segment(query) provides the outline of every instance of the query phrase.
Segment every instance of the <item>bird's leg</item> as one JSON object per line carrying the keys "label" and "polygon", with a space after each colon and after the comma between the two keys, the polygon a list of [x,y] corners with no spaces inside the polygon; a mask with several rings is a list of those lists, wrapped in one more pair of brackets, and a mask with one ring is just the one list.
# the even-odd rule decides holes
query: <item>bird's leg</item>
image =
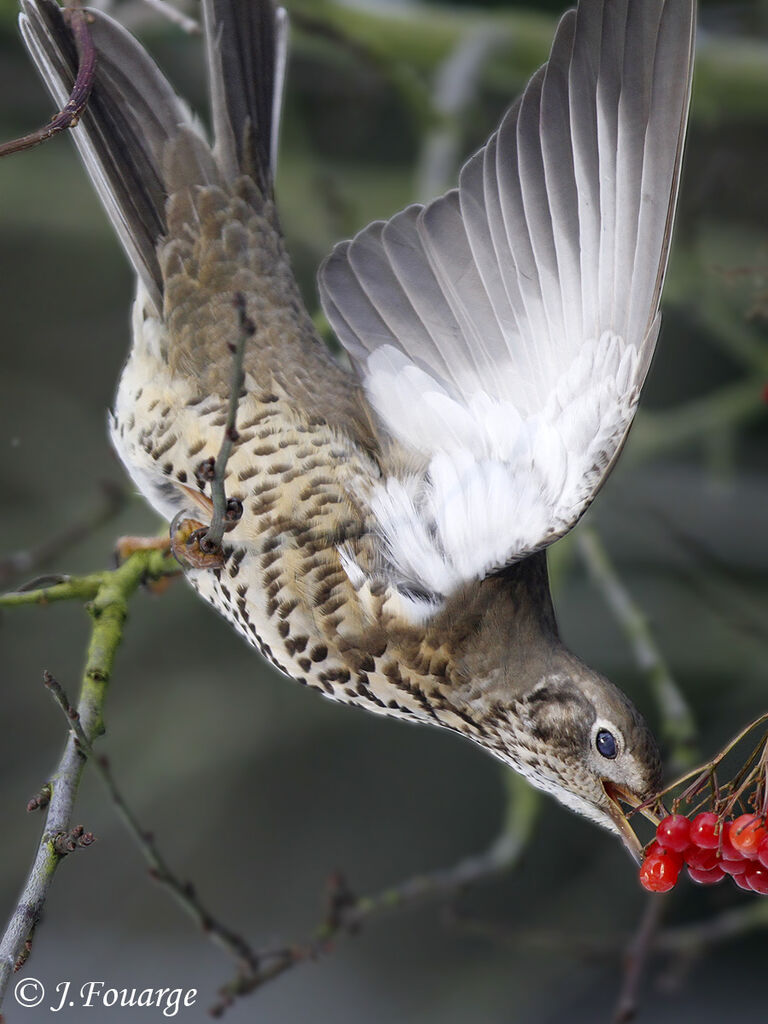
{"label": "bird's leg", "polygon": [[[136,552],[143,551],[157,550],[165,554],[169,553],[171,549],[170,538],[165,535],[150,537],[127,535],[118,538],[115,545],[114,554],[117,564],[121,565]],[[173,576],[164,576],[159,579],[146,582],[146,586],[152,593],[161,594],[167,590],[172,581]]]}
{"label": "bird's leg", "polygon": [[118,538],[115,545],[115,554],[119,564],[125,562],[130,556],[139,551],[157,550],[168,553],[170,549],[170,542],[168,537],[164,535],[150,537],[127,535]]}

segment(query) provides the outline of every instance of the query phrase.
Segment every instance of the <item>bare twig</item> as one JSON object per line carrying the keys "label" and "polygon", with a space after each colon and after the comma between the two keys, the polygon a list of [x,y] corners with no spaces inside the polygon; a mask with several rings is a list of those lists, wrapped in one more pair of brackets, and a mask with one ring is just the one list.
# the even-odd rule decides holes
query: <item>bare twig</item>
{"label": "bare twig", "polygon": [[637,1011],[641,984],[649,956],[652,951],[668,901],[655,895],[647,898],[638,929],[626,951],[623,982],[614,1017],[614,1024],[626,1024],[635,1018]]}
{"label": "bare twig", "polygon": [[420,875],[370,896],[355,898],[338,877],[328,916],[311,937],[299,943],[279,949],[259,952],[258,969],[248,973],[242,972],[220,991],[220,1001],[210,1010],[214,1016],[221,1016],[236,998],[247,995],[296,965],[314,959],[331,949],[332,940],[342,934],[354,934],[365,921],[382,913],[399,909],[428,898],[455,894],[465,886],[490,878],[512,867],[520,857],[532,834],[539,805],[539,795],[527,783],[509,770],[504,769],[504,779],[507,789],[507,809],[498,837],[483,853],[464,859],[451,867]]}
{"label": "bare twig", "polygon": [[196,35],[201,34],[201,27],[199,22],[165,0],[143,0],[144,4],[153,9],[160,14],[170,23],[175,25],[187,34]]}
{"label": "bare twig", "polygon": [[135,814],[128,805],[115,782],[107,759],[94,754],[92,745],[82,726],[77,710],[71,706],[62,687],[50,674],[46,673],[46,684],[64,713],[78,750],[89,759],[107,790],[115,807],[146,861],[152,878],[169,890],[188,915],[196,921],[204,933],[245,969],[256,969],[256,956],[243,938],[220,923],[200,902],[191,884],[181,881],[173,872],[159,850],[151,834],[142,829]]}
{"label": "bare twig", "polygon": [[0,559],[0,587],[5,587],[17,576],[31,571],[39,566],[47,564],[52,558],[86,538],[98,528],[108,522],[117,515],[124,506],[127,496],[126,490],[110,482],[105,482],[101,484],[102,496],[99,504],[81,518],[69,524],[57,533],[29,549],[17,552]]}
{"label": "bare twig", "polygon": [[416,170],[416,196],[428,199],[446,190],[453,182],[461,153],[462,133],[462,117],[477,93],[481,73],[489,55],[503,40],[496,25],[484,21],[461,34],[456,46],[438,67],[433,84],[432,106],[439,119],[430,131],[426,132]]}
{"label": "bare twig", "polygon": [[768,635],[765,628],[766,617],[765,608],[747,593],[747,581],[753,571],[756,576],[759,570],[743,566],[738,571],[707,543],[684,528],[658,507],[650,507],[649,511],[673,540],[677,549],[690,556],[690,564],[676,567],[676,574],[679,580],[694,593],[698,601],[704,604],[733,630],[764,647],[768,644]]}
{"label": "bare twig", "polygon": [[[161,577],[179,571],[176,563],[153,551],[137,553],[116,570],[78,579],[50,588],[57,596],[49,599],[92,599],[89,608],[93,623],[77,709],[79,726],[90,741],[102,733],[104,704],[115,656],[121,640],[128,600],[144,579]],[[20,896],[0,940],[0,1004],[4,996],[12,973],[28,955],[31,936],[42,912],[57,866],[69,851],[84,842],[85,831],[73,832],[72,819],[75,800],[85,760],[75,737],[70,735],[56,771],[46,788],[47,803],[45,824],[32,866]],[[21,595],[10,595],[0,601],[5,604],[44,603],[47,595],[45,590]],[[46,803],[38,801],[38,808]]]}
{"label": "bare twig", "polygon": [[[709,339],[730,356],[742,363],[748,371],[755,371],[763,375],[768,373],[768,352],[764,343],[764,333],[755,322],[759,314],[759,302],[745,315],[738,315],[727,293],[718,287],[699,288],[700,301],[696,306],[696,319],[704,329]],[[738,277],[748,276],[751,280],[757,275],[765,281],[766,267],[727,269],[714,267],[713,271],[732,285]]]}
{"label": "bare twig", "polygon": [[727,910],[699,922],[666,929],[658,935],[655,945],[662,952],[679,954],[702,953],[708,948],[748,934],[753,931],[768,929],[768,899],[754,899],[749,904]]}
{"label": "bare twig", "polygon": [[656,643],[645,617],[618,576],[595,529],[583,526],[577,537],[578,548],[594,582],[598,586],[613,614],[627,636],[639,667],[647,675],[660,711],[662,735],[669,746],[672,771],[676,773],[691,765],[695,756],[697,731],[692,712],[670,671]]}
{"label": "bare twig", "polygon": [[[690,801],[710,783],[717,769],[725,759],[750,733],[768,721],[768,713],[764,713],[751,722],[727,742],[721,750],[705,764],[691,768],[683,775],[669,784],[656,796],[663,797],[691,780],[690,784],[675,801],[673,806],[685,801]],[[759,756],[765,749],[765,737],[762,737],[752,757],[745,760],[741,774],[754,769],[755,755]],[[732,786],[734,780],[719,787],[724,795]]]}
{"label": "bare twig", "polygon": [[239,438],[236,428],[236,422],[242,388],[244,383],[244,372],[243,365],[246,343],[255,333],[255,326],[247,314],[245,296],[238,292],[233,299],[238,315],[238,337],[236,343],[229,346],[233,356],[232,374],[227,417],[221,446],[215,460],[213,477],[211,483],[211,495],[213,503],[213,515],[211,523],[199,545],[204,552],[213,552],[220,549],[227,523],[237,520],[242,513],[242,506],[237,502],[238,509],[228,502],[224,486],[227,463],[234,445]]}
{"label": "bare twig", "polygon": [[470,857],[451,867],[415,877],[372,896],[356,898],[337,880],[327,917],[307,941],[287,948],[256,953],[240,935],[221,924],[201,903],[191,885],[178,879],[124,800],[104,759],[93,756],[93,739],[102,732],[103,702],[114,656],[121,635],[128,597],[145,576],[155,578],[178,571],[175,563],[154,549],[137,552],[117,570],[69,580],[46,588],[0,598],[7,605],[44,603],[51,600],[91,599],[94,626],[80,699],[75,709],[54,677],[46,673],[46,684],[66,715],[71,734],[56,774],[29,803],[29,810],[46,809],[46,824],[34,864],[21,897],[0,943],[0,1002],[12,971],[28,953],[29,938],[40,916],[56,866],[67,853],[92,841],[92,835],[79,826],[72,828],[71,820],[75,796],[85,760],[91,759],[117,809],[149,865],[152,877],[168,889],[185,911],[215,943],[225,950],[238,964],[238,976],[222,989],[214,1011],[219,1015],[238,997],[249,993],[294,966],[330,950],[333,937],[355,932],[365,920],[426,898],[455,893],[463,887],[508,869],[519,857],[533,830],[539,795],[514,773],[503,770],[508,792],[507,811],[497,839],[484,853]]}
{"label": "bare twig", "polygon": [[[560,929],[542,930],[530,930],[456,913],[450,921],[462,931],[514,947],[553,953],[568,953],[575,957],[602,960],[613,960],[623,955],[636,944],[641,934],[640,929],[633,938],[625,933],[592,934],[581,932],[577,934]],[[654,926],[645,953],[659,953],[683,956],[702,955],[710,948],[747,935],[754,931],[768,930],[768,900],[755,898],[746,904],[720,912],[703,920],[659,930]],[[655,895],[649,898],[650,906],[666,903],[662,897]],[[641,927],[647,927],[645,916]]]}
{"label": "bare twig", "polygon": [[0,145],[0,157],[32,148],[44,142],[56,134],[76,126],[87,104],[93,84],[96,65],[96,56],[88,25],[88,13],[78,8],[69,8],[61,13],[67,21],[73,37],[78,57],[78,72],[69,98],[60,112],[55,115],[47,125],[27,135]]}

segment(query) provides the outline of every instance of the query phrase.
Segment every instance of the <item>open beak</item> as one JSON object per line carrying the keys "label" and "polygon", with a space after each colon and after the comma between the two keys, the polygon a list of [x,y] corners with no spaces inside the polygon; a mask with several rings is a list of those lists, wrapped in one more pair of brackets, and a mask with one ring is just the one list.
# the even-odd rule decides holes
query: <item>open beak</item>
{"label": "open beak", "polygon": [[639,864],[642,859],[643,845],[636,835],[621,805],[625,804],[633,809],[638,809],[640,813],[656,826],[661,819],[653,806],[648,806],[638,797],[625,788],[609,780],[603,780],[603,787],[609,799],[609,813],[617,828],[626,848],[635,861]]}

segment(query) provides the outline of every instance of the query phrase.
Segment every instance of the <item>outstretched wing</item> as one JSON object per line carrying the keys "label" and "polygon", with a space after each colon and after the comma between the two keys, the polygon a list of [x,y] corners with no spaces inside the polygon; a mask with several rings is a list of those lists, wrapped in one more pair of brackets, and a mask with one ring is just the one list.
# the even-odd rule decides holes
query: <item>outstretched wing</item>
{"label": "outstretched wing", "polygon": [[630,426],[658,336],[660,294],[667,263],[690,93],[695,27],[695,0],[583,0],[560,21],[549,62],[537,72],[487,144],[462,168],[459,187],[426,207],[412,206],[336,247],[319,272],[320,293],[327,317],[356,366],[372,405],[391,434],[413,454],[417,471],[389,475],[373,496],[373,510],[387,551],[391,578],[400,588],[426,590],[434,600],[552,542],[577,523],[610,470]]}

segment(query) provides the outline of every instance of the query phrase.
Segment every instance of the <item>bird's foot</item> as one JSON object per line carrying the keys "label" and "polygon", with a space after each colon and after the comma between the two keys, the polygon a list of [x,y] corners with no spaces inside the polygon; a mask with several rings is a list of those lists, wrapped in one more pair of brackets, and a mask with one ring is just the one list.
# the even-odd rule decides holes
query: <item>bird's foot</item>
{"label": "bird's foot", "polygon": [[178,514],[171,523],[169,540],[171,552],[183,568],[206,569],[220,568],[226,563],[220,547],[208,545],[205,538],[209,527],[198,520],[186,517],[183,512]]}

